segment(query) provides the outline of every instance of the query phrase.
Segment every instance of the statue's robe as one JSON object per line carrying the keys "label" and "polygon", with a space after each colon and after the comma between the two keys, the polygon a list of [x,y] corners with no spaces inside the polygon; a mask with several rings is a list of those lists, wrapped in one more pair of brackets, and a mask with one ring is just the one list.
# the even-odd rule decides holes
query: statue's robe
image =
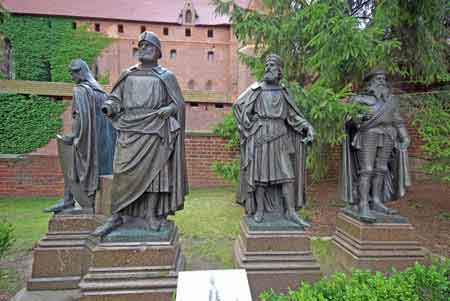
{"label": "statue's robe", "polygon": [[69,166],[73,167],[68,172],[68,178],[74,182],[79,183],[80,189],[90,196],[94,195],[97,189],[99,179],[98,156],[98,151],[96,127],[96,110],[93,92],[94,91],[82,83],[75,86],[73,91],[72,114],[73,119],[72,134],[74,136],[72,148],[73,156],[73,163]]}
{"label": "statue's robe", "polygon": [[299,110],[286,89],[282,87],[276,91],[266,91],[260,83],[255,83],[240,95],[233,106],[233,110],[240,136],[240,177],[237,198],[237,202],[246,208],[246,213],[250,215],[255,213],[256,209],[255,190],[258,185],[266,186],[266,197],[264,204],[266,211],[285,209],[282,203],[281,183],[293,182],[295,189],[295,209],[305,206],[305,183],[306,179],[305,168],[306,150],[302,141],[304,137],[303,132],[307,122]]}
{"label": "statue's robe", "polygon": [[108,96],[106,93],[97,83],[83,82],[79,86],[85,89],[85,93],[92,99],[95,104],[95,128],[97,145],[98,155],[98,161],[99,175],[112,175],[114,152],[116,137],[116,131],[113,127],[111,121],[101,112],[101,108]]}
{"label": "statue's robe", "polygon": [[[158,197],[156,215],[165,216],[183,208],[184,198],[188,191],[184,145],[185,127],[185,104],[181,91],[174,75],[169,71],[159,66],[155,67],[150,71],[145,71],[135,66],[123,73],[113,88],[107,101],[116,113],[112,120],[113,125],[117,132],[117,139],[115,152],[112,191],[112,208],[114,213],[123,212],[129,215],[144,217],[147,211],[147,201],[140,197],[146,192],[155,193]],[[173,110],[173,114],[165,120],[157,115],[157,110],[170,105]]]}
{"label": "statue's robe", "polygon": [[358,181],[360,168],[360,164],[358,161],[357,150],[364,147],[361,143],[361,135],[368,131],[378,131],[394,140],[394,148],[390,159],[388,163],[388,172],[384,175],[383,188],[383,202],[388,202],[399,198],[405,195],[407,189],[411,184],[408,166],[408,152],[399,148],[399,137],[397,132],[397,128],[404,125],[398,110],[398,100],[392,95],[385,101],[379,101],[381,105],[373,106],[371,98],[376,97],[371,95],[361,95],[352,98],[352,101],[365,105],[370,105],[372,110],[363,121],[357,124],[350,120],[346,122],[344,130],[346,135],[342,145],[341,160],[341,165],[338,189],[341,199],[352,205],[359,204]]}

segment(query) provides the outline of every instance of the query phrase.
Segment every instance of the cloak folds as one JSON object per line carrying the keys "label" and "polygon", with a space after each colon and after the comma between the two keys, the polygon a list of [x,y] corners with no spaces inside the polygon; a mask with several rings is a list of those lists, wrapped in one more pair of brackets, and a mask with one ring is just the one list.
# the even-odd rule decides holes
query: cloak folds
{"label": "cloak folds", "polygon": [[[262,91],[261,83],[255,83],[241,94],[233,106],[233,110],[240,135],[240,180],[238,185],[237,198],[237,202],[246,208],[246,214],[253,214],[256,210],[255,189],[256,191],[255,176],[251,167],[255,161],[256,134],[260,127],[258,120],[249,116],[250,108],[257,100]],[[303,207],[306,201],[305,194],[305,185],[306,178],[305,167],[306,151],[305,146],[302,141],[303,135],[287,124],[288,132],[287,134],[294,147],[294,151],[290,157],[294,171],[295,203],[296,210]],[[266,208],[270,211],[280,206],[279,201],[282,199],[280,195],[281,193],[280,185],[270,185],[270,192],[265,194],[267,199],[265,203]],[[306,122],[306,121],[289,94],[287,90],[283,86],[282,94],[288,105],[301,119],[299,126]]]}
{"label": "cloak folds", "polygon": [[95,130],[96,126],[96,111],[95,104],[93,100],[92,90],[88,90],[82,85],[77,85],[74,87],[72,108],[73,122],[73,160],[72,167],[68,172],[68,177],[71,181],[78,182],[82,191],[86,192],[89,196],[94,194],[97,189],[99,177],[98,160],[98,154],[97,135]]}
{"label": "cloak folds", "polygon": [[[118,213],[136,202],[151,187],[162,170],[169,173],[168,182],[165,186],[170,187],[170,191],[159,193],[159,201],[156,209],[157,215],[165,216],[183,208],[184,198],[188,191],[184,145],[185,131],[185,106],[182,94],[174,75],[162,67],[158,66],[153,69],[152,75],[160,79],[166,89],[168,98],[176,107],[176,113],[164,120],[155,115],[155,111],[143,108],[139,111],[139,115],[128,117],[126,110],[113,117],[112,123],[118,134],[114,164],[114,177],[112,191],[112,208],[114,213]],[[135,65],[123,73],[113,88],[111,95],[128,76],[141,69]],[[126,132],[128,137],[125,142],[121,134]],[[120,103],[121,99],[112,101]]]}
{"label": "cloak folds", "polygon": [[[389,104],[385,104],[373,117],[363,123],[357,128],[355,124],[350,121],[345,123],[345,138],[342,145],[341,154],[341,164],[338,188],[338,192],[341,199],[351,205],[355,205],[359,204],[358,180],[359,176],[360,164],[358,160],[357,151],[354,145],[359,143],[355,140],[360,134],[361,130],[368,129],[391,108]],[[383,189],[383,202],[388,202],[399,198],[405,195],[407,189],[411,184],[408,167],[408,154],[407,150],[400,150],[398,141],[394,141],[394,149],[388,164],[388,172],[384,175]]]}

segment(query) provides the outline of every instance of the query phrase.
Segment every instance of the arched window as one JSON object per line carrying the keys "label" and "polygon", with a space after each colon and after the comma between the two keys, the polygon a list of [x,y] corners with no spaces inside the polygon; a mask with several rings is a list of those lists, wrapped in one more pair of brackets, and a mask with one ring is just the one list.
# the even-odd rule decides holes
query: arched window
{"label": "arched window", "polygon": [[192,12],[191,10],[187,10],[185,14],[185,23],[190,23],[188,24],[192,23]]}
{"label": "arched window", "polygon": [[175,49],[171,49],[173,50],[170,50],[170,59],[175,60],[177,55],[177,51]]}
{"label": "arched window", "polygon": [[188,88],[192,90],[195,88],[195,84],[194,80],[189,80],[188,84]]}
{"label": "arched window", "polygon": [[212,89],[213,84],[211,80],[208,80],[205,86],[205,88],[207,91],[211,91]]}
{"label": "arched window", "polygon": [[214,51],[208,51],[207,57],[208,61],[214,61]]}

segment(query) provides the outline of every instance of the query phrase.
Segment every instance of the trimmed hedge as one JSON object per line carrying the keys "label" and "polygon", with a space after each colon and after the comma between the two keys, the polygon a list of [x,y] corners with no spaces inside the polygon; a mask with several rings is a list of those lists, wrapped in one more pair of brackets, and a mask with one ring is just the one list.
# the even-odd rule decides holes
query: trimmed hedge
{"label": "trimmed hedge", "polygon": [[325,278],[312,285],[304,283],[296,290],[292,290],[287,294],[277,294],[270,290],[263,293],[260,295],[262,301],[324,301],[328,300],[339,301],[450,301],[450,259],[437,261],[433,265],[425,266],[418,264],[400,272],[395,272],[390,276],[386,276],[380,272],[372,273],[374,272],[355,270],[350,276],[343,273],[336,273],[330,278]]}

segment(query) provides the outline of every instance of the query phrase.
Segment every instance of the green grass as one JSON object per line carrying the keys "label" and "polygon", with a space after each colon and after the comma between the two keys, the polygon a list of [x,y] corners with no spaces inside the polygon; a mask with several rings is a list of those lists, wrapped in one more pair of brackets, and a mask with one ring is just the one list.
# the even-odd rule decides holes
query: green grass
{"label": "green grass", "polygon": [[42,209],[54,203],[57,198],[0,198],[0,219],[5,219],[13,225],[14,229],[14,235],[16,240],[12,248],[7,254],[7,256],[17,256],[30,251],[37,240],[38,241],[47,231],[47,223],[51,215],[42,213]]}
{"label": "green grass", "polygon": [[195,257],[204,259],[214,266],[222,268],[231,268],[234,241],[239,233],[239,222],[244,210],[235,203],[235,190],[232,188],[215,188],[213,189],[193,189],[187,199],[185,205],[185,209],[177,213],[173,219],[176,223],[180,230],[184,253],[187,258],[189,268],[190,259]]}

